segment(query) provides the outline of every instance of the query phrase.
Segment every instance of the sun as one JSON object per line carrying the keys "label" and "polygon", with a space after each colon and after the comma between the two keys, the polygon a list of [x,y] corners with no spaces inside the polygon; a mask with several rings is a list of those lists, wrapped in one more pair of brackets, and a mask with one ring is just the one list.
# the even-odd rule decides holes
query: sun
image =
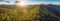
{"label": "sun", "polygon": [[25,6],[26,4],[26,0],[19,0],[21,1],[16,4],[16,5]]}
{"label": "sun", "polygon": [[26,3],[23,1],[22,1],[18,3],[20,6],[25,6]]}

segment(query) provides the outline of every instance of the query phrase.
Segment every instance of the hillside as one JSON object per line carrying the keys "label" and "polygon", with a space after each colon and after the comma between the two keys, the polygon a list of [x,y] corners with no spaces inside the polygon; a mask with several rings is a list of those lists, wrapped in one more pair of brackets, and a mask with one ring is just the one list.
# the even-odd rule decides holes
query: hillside
{"label": "hillside", "polygon": [[[39,10],[38,11],[39,5],[37,6],[33,6],[35,7],[31,9],[27,8],[21,8],[20,6],[8,5],[1,5],[0,8],[0,21],[39,21],[40,17],[37,13]],[[28,6],[27,5],[27,7],[28,7]]]}
{"label": "hillside", "polygon": [[39,4],[35,5],[29,5],[25,7],[22,7],[14,5],[0,5],[0,21],[60,21],[60,16],[59,16],[60,14],[59,11],[60,13],[59,9],[60,5],[56,5],[48,4],[49,5],[44,4],[46,5],[42,4],[37,5]]}
{"label": "hillside", "polygon": [[[41,12],[40,17],[42,18],[40,19],[41,21],[60,21],[60,18],[58,13],[60,12],[56,8],[59,8],[59,5],[52,5],[52,4],[49,4],[49,5],[40,5],[41,11],[40,12]],[[55,7],[57,7],[55,8]]]}

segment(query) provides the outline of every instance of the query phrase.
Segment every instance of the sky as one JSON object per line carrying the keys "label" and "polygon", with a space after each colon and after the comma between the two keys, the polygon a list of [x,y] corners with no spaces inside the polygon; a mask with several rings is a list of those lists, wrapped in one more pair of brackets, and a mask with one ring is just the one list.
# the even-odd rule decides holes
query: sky
{"label": "sky", "polygon": [[[56,4],[60,5],[60,0],[26,0],[25,3],[28,4]],[[12,4],[17,0],[6,0],[4,1],[8,1],[10,2],[6,4]],[[2,4],[7,2],[0,2]]]}

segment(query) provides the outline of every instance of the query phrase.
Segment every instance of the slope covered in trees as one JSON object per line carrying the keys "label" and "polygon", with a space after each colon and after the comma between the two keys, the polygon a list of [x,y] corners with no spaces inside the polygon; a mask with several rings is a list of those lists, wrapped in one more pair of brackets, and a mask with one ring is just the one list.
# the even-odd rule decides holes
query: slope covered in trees
{"label": "slope covered in trees", "polygon": [[[40,18],[39,15],[37,13],[39,11],[38,9],[39,9],[39,5],[38,6],[34,6],[34,8],[30,9],[27,8],[27,9],[20,8],[19,6],[14,6],[14,5],[0,5],[0,21],[39,21]],[[22,11],[20,12],[20,10]],[[15,7],[16,7],[16,8]],[[18,8],[17,8],[18,7]],[[18,8],[19,8],[19,9]],[[21,9],[22,9],[22,10]],[[19,10],[19,11],[18,10]]]}
{"label": "slope covered in trees", "polygon": [[25,6],[28,8],[24,8],[24,9],[19,6],[13,5],[0,5],[0,21],[60,21],[60,19],[59,14],[56,13],[60,12],[56,10],[55,8],[56,7],[54,6],[59,7],[55,5],[56,6],[52,5],[31,5]]}
{"label": "slope covered in trees", "polygon": [[55,7],[56,6],[58,9],[59,4],[57,7],[57,5],[40,5],[41,12],[40,10],[41,14],[40,15],[41,19],[39,20],[44,21],[60,21],[60,18],[58,12]]}

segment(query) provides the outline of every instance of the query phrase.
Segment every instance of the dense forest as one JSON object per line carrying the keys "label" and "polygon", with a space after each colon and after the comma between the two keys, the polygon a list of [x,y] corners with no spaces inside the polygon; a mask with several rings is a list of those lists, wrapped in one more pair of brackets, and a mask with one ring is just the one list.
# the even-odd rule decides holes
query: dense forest
{"label": "dense forest", "polygon": [[[31,5],[25,6],[28,8],[21,8],[20,6],[12,5],[0,5],[0,21],[60,21],[60,17],[58,13],[56,13],[60,11],[57,11],[54,7],[53,9],[54,5],[48,4],[50,5],[46,5],[40,4],[42,5]],[[59,7],[57,5],[54,6]]]}
{"label": "dense forest", "polygon": [[[39,21],[40,17],[37,13],[39,10],[38,11],[39,4],[38,6],[34,6],[34,8],[21,8],[20,6],[12,5],[0,5],[0,21]],[[27,7],[28,7],[28,6],[27,5]]]}

